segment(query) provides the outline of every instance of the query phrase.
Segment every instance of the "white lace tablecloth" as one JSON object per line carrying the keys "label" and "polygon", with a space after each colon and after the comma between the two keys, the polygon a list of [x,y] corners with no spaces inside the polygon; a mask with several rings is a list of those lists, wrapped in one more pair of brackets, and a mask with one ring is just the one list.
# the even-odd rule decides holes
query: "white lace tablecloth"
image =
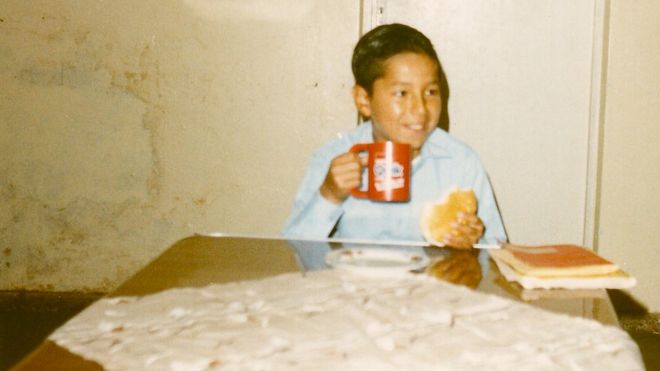
{"label": "white lace tablecloth", "polygon": [[644,366],[637,346],[623,330],[589,320],[552,313],[521,303],[447,284],[425,276],[384,279],[369,278],[332,271],[319,271],[302,276],[298,273],[282,275],[267,279],[195,288],[172,289],[143,297],[102,298],[51,335],[50,339],[72,352],[99,363],[109,370],[484,370],[643,370]]}

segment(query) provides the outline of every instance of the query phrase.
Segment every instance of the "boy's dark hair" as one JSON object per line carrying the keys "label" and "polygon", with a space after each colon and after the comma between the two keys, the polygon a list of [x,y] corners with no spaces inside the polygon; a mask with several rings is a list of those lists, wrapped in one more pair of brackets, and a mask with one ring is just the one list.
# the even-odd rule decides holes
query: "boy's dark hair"
{"label": "boy's dark hair", "polygon": [[395,55],[407,52],[417,53],[426,55],[436,62],[439,75],[441,71],[441,66],[435,50],[430,40],[419,31],[409,26],[395,23],[376,27],[363,35],[354,48],[352,60],[352,69],[356,84],[362,87],[371,95],[374,81],[383,76],[386,60]]}

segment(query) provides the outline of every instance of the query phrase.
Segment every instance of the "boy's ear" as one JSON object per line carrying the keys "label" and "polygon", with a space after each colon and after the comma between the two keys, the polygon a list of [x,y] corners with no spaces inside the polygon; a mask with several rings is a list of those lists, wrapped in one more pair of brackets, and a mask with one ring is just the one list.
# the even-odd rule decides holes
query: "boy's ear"
{"label": "boy's ear", "polygon": [[363,87],[359,85],[355,85],[352,90],[353,97],[355,106],[361,115],[365,118],[369,118],[371,115],[371,111],[369,95],[367,91]]}

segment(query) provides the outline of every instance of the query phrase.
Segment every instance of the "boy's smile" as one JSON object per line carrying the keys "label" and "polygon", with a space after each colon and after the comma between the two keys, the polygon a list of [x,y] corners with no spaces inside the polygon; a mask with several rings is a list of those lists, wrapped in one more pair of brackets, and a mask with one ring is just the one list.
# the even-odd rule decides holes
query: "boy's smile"
{"label": "boy's smile", "polygon": [[413,157],[417,156],[425,140],[438,123],[442,107],[438,77],[438,66],[433,60],[424,54],[410,53],[403,53],[390,57],[385,63],[385,74],[374,81],[371,96],[362,86],[355,86],[353,93],[356,106],[362,115],[371,118],[373,125],[373,135],[376,142],[389,140],[397,142],[411,144],[413,151]]}

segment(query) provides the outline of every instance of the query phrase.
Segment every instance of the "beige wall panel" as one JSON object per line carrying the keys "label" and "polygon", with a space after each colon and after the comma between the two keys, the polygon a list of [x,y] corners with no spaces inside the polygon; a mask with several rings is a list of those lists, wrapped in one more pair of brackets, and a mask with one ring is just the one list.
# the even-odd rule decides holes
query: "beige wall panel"
{"label": "beige wall panel", "polygon": [[613,259],[638,279],[640,284],[630,292],[634,297],[654,312],[660,311],[660,277],[658,273],[660,229],[660,143],[660,57],[660,3],[652,0],[633,2],[613,1],[611,8],[609,59],[606,96],[607,106],[605,117],[599,238],[599,252]]}
{"label": "beige wall panel", "polygon": [[310,152],[338,131],[356,125],[349,90],[352,84],[349,59],[358,31],[359,5],[352,0],[332,1],[279,2],[226,0],[64,1],[1,1],[0,5],[0,228],[0,289],[109,290],[174,241],[194,232],[279,233]]}
{"label": "beige wall panel", "polygon": [[449,107],[450,131],[476,149],[488,169],[510,239],[515,242],[527,244],[564,242],[581,243],[583,231],[591,74],[591,61],[594,1],[542,0],[505,2],[499,1],[412,1],[388,0],[382,2],[385,6],[384,23],[399,21],[415,25],[432,38],[446,71],[450,92]]}

